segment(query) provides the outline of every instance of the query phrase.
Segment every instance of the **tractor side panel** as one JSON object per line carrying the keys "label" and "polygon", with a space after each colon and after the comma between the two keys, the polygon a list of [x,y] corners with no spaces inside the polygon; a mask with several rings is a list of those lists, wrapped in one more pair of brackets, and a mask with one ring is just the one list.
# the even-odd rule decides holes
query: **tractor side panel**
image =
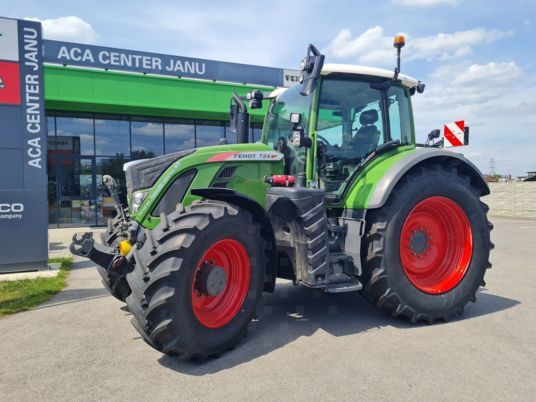
{"label": "tractor side panel", "polygon": [[372,161],[359,175],[350,185],[343,195],[342,204],[334,206],[346,209],[369,209],[369,201],[374,193],[378,190],[378,185],[389,170],[394,165],[416,151],[415,147],[410,146],[408,147],[401,147],[394,151],[381,155]]}

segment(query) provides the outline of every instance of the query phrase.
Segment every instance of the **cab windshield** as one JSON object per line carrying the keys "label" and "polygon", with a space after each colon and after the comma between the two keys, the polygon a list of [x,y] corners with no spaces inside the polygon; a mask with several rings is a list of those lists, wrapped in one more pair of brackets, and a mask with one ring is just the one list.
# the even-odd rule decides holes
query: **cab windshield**
{"label": "cab windshield", "polygon": [[280,95],[270,104],[267,115],[267,119],[264,126],[263,142],[274,149],[284,154],[285,162],[285,174],[296,175],[305,171],[305,161],[306,151],[304,147],[295,147],[289,136],[294,124],[290,122],[290,113],[299,113],[301,116],[301,125],[305,131],[305,135],[307,135],[309,120],[310,103],[311,97],[300,95],[301,86],[295,86],[288,89]]}

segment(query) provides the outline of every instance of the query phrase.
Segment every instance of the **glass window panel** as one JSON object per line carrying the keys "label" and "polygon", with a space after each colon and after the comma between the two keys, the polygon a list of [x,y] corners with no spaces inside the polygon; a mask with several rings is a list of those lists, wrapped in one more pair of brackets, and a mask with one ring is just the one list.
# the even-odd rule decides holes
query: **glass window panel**
{"label": "glass window panel", "polygon": [[91,159],[59,159],[58,161],[60,165],[61,175],[60,189],[62,197],[76,197],[89,198],[93,197],[92,172],[93,163]]}
{"label": "glass window panel", "polygon": [[49,223],[58,223],[58,214],[57,191],[57,160],[49,156],[47,166],[48,188],[48,197],[49,219]]}
{"label": "glass window panel", "polygon": [[166,153],[170,153],[183,150],[191,149],[195,148],[195,129],[193,121],[184,121],[166,120],[165,125],[165,149]]}
{"label": "glass window panel", "polygon": [[225,133],[226,139],[228,144],[236,144],[237,137],[236,133],[231,131],[229,123],[225,123]]}
{"label": "glass window panel", "polygon": [[[270,104],[267,114],[268,127],[267,128],[267,146],[276,147],[282,141],[287,142],[289,132],[293,125],[290,121],[290,113],[299,113],[301,116],[301,125],[304,129],[307,136],[311,97],[307,96],[302,96],[300,92],[300,85],[289,88],[278,97],[276,102]],[[296,151],[301,152],[301,150]]]}
{"label": "glass window panel", "polygon": [[409,95],[407,90],[397,86],[391,86],[386,94],[389,98],[389,108],[390,130],[391,140],[399,140],[403,143],[411,143],[411,137],[412,131],[410,117],[411,119]]}
{"label": "glass window panel", "polygon": [[47,133],[48,137],[47,142],[47,146],[49,151],[52,151],[56,149],[55,130],[55,120],[54,116],[47,116]]}
{"label": "glass window panel", "polygon": [[96,155],[117,155],[130,156],[130,130],[128,118],[119,116],[115,117],[100,116],[96,116],[95,123],[95,137]]}
{"label": "glass window panel", "polygon": [[55,134],[55,117],[53,116],[47,116],[47,126],[48,136],[54,136]]}
{"label": "glass window panel", "polygon": [[105,175],[109,175],[113,177],[117,184],[118,194],[121,201],[125,207],[127,204],[126,196],[127,194],[125,176],[123,170],[123,164],[129,161],[121,155],[114,157],[101,157],[96,158],[96,175],[97,197],[97,208],[99,211],[97,225],[105,225],[110,217],[114,217],[116,212],[112,198],[102,183],[102,177]]}
{"label": "glass window panel", "polygon": [[206,146],[217,145],[220,143],[220,139],[224,137],[224,128],[221,122],[216,122],[204,121],[198,123],[196,127],[196,144],[197,148]]}
{"label": "glass window panel", "polygon": [[57,136],[55,145],[57,154],[72,156],[87,155],[94,155],[93,124],[93,119],[88,114],[69,114],[56,117],[56,130]]}
{"label": "glass window panel", "polygon": [[258,123],[254,123],[251,125],[250,134],[251,134],[250,141],[252,143],[260,141],[262,133],[262,129],[263,125]]}
{"label": "glass window panel", "polygon": [[96,211],[94,188],[93,173],[93,162],[92,158],[58,158],[56,161],[58,165],[58,177],[59,203],[57,212],[59,213],[57,220],[60,224],[74,224],[95,225],[97,209]]}
{"label": "glass window panel", "polygon": [[85,225],[95,225],[96,219],[96,204],[94,199],[62,199],[60,203],[58,223],[59,223],[61,227],[73,227]]}
{"label": "glass window panel", "polygon": [[370,83],[340,78],[328,78],[323,81],[318,107],[317,134],[318,139],[325,147],[325,162],[320,168],[320,186],[328,192],[340,192],[345,188],[354,171],[362,159],[385,141],[385,132],[382,116],[386,115],[383,109],[382,94],[380,90],[371,88]]}
{"label": "glass window panel", "polygon": [[143,120],[133,119],[131,123],[132,147],[132,159],[138,159],[149,158],[163,154],[163,124],[161,119],[145,119]]}

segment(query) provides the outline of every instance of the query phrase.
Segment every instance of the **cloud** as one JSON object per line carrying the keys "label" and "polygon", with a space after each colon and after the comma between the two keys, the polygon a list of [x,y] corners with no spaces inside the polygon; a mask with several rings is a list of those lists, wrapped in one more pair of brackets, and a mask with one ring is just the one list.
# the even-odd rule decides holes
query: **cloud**
{"label": "cloud", "polygon": [[[482,28],[475,28],[470,30],[447,33],[439,33],[434,35],[411,39],[410,35],[404,34],[407,38],[407,45],[404,51],[406,60],[413,60],[422,59],[431,60],[436,59],[445,60],[462,57],[472,53],[476,46],[492,43],[502,38],[512,36],[514,31],[506,31],[490,30]],[[393,35],[385,35],[382,26],[375,26],[355,37],[350,30],[345,28],[338,33],[325,50],[328,55],[341,59],[357,58],[359,62],[366,63],[392,64],[395,52],[392,45]]]}
{"label": "cloud", "polygon": [[422,141],[431,129],[440,127],[448,121],[465,120],[471,128],[470,146],[454,150],[464,153],[484,171],[488,169],[489,159],[493,157],[497,162],[497,171],[503,173],[522,174],[531,167],[529,162],[534,160],[533,134],[531,129],[536,123],[536,115],[532,112],[535,106],[533,101],[536,97],[536,80],[514,61],[507,62],[492,62],[481,64],[457,62],[442,66],[426,77],[427,89],[423,95],[417,95],[412,98],[415,114],[416,130],[418,141]]}
{"label": "cloud", "polygon": [[429,94],[433,96],[429,101],[433,105],[471,105],[482,107],[482,103],[493,103],[502,98],[506,93],[511,91],[513,85],[517,84],[519,78],[523,76],[524,72],[514,61],[498,63],[492,62],[485,64],[473,64],[469,65],[453,64],[440,67],[430,75],[430,81],[434,83]]}
{"label": "cloud", "polygon": [[43,31],[43,38],[48,39],[88,44],[92,44],[96,43],[98,36],[90,24],[77,16],[67,16],[53,19],[47,19],[41,20],[35,17],[25,18],[26,20],[38,21],[42,23]]}
{"label": "cloud", "polygon": [[489,44],[505,37],[513,36],[514,31],[508,31],[488,30],[483,28],[475,28],[470,30],[453,32],[454,33],[439,33],[435,35],[415,39],[409,43],[408,48],[412,53],[409,57],[413,59],[421,58],[426,59],[436,58],[445,59],[463,56],[472,53],[474,47],[483,44]]}
{"label": "cloud", "polygon": [[475,112],[483,115],[485,114],[495,116],[509,116],[509,118],[521,118],[533,114],[536,109],[536,102],[532,102],[518,101],[514,100],[510,101],[505,99],[491,104],[487,103],[481,105],[477,105],[473,108]]}
{"label": "cloud", "polygon": [[357,57],[360,62],[375,62],[389,60],[393,60],[394,51],[392,45],[392,37],[383,35],[383,28],[380,26],[375,26],[354,37],[351,31],[345,28],[340,31],[330,43],[325,51],[329,55],[340,59]]}
{"label": "cloud", "polygon": [[[471,62],[471,57],[483,47],[504,38],[512,36],[515,32],[478,28],[411,38],[409,34],[403,60],[426,60],[430,67],[441,65],[426,78],[427,89],[424,94],[413,97],[417,138],[419,142],[423,142],[427,133],[434,128],[441,128],[444,123],[451,121],[466,120],[472,128],[470,145],[457,151],[471,154],[471,159],[484,171],[490,158],[496,158],[498,171],[509,170],[515,174],[521,174],[529,168],[527,161],[534,159],[528,147],[520,144],[530,144],[534,142],[530,127],[536,126],[536,115],[532,112],[536,95],[536,79],[523,69],[514,61],[493,61],[482,63]],[[349,29],[343,29],[334,38],[325,51],[330,56],[350,62],[391,66],[395,60],[395,51],[392,45],[394,35],[387,35],[380,25],[370,28],[358,35],[353,35]]]}
{"label": "cloud", "polygon": [[[211,4],[209,13],[204,7],[198,7],[195,2],[187,2],[178,7],[172,3],[159,2],[143,10],[143,18],[119,17],[128,19],[127,23],[131,28],[151,32],[146,43],[159,41],[168,45],[161,50],[172,54],[193,55],[202,58],[252,64],[296,68],[306,49],[306,45],[311,39],[311,33],[307,30],[296,30],[296,16],[304,13],[304,8],[301,2],[290,2],[283,0],[275,0],[270,3],[270,7],[264,7],[260,13],[259,8],[244,0],[239,0],[234,2]],[[288,58],[291,54],[291,64],[286,65]],[[311,6],[311,10],[317,9]]]}
{"label": "cloud", "polygon": [[443,5],[454,6],[459,4],[462,0],[393,0],[393,4],[398,4],[403,6],[418,7],[429,7]]}

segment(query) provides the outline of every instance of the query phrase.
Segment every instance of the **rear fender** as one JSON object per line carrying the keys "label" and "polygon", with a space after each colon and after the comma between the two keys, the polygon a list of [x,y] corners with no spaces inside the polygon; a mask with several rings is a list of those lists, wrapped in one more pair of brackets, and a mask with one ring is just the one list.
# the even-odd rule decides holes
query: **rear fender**
{"label": "rear fender", "polygon": [[469,177],[471,182],[471,186],[479,190],[482,197],[490,193],[489,188],[482,174],[476,166],[461,154],[442,149],[432,148],[418,148],[415,152],[409,153],[403,158],[393,164],[376,184],[367,204],[368,209],[380,208],[385,204],[391,193],[397,184],[406,174],[422,165],[433,164],[451,166]]}

